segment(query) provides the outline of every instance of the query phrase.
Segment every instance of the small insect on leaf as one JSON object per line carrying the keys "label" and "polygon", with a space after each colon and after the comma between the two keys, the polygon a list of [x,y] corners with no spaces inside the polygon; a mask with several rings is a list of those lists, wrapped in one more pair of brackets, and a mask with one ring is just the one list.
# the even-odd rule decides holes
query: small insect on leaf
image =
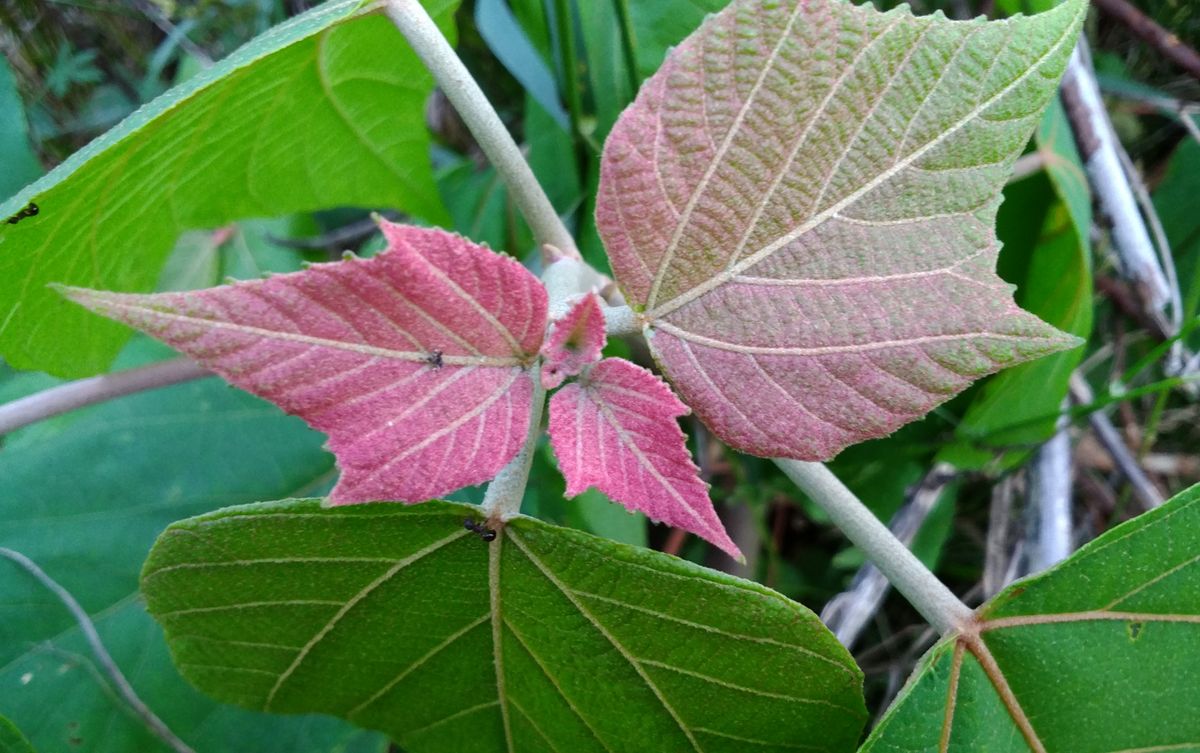
{"label": "small insect on leaf", "polygon": [[430,352],[426,358],[425,361],[436,369],[442,368],[443,364],[443,351],[434,349]]}
{"label": "small insect on leaf", "polygon": [[30,202],[20,211],[7,218],[6,223],[15,225],[25,218],[36,216],[40,213],[40,208],[36,203]]}
{"label": "small insect on leaf", "polygon": [[496,531],[489,528],[484,524],[469,518],[464,520],[464,527],[469,530],[475,533],[485,542],[492,542],[497,536]]}

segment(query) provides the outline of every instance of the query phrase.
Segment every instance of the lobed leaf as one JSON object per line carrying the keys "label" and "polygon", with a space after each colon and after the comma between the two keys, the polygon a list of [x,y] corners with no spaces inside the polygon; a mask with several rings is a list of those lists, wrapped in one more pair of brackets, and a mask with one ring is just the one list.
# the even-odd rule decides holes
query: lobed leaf
{"label": "lobed leaf", "polygon": [[848,444],[889,433],[941,403],[983,374],[1070,346],[1075,341],[1014,306],[1010,288],[993,273],[998,249],[993,229],[1000,188],[1054,90],[1074,43],[1087,4],[1074,0],[1040,16],[997,22],[951,22],[940,16],[914,17],[905,5],[886,13],[836,0],[737,0],[677,47],[618,122],[605,146],[597,221],[621,288],[641,313],[654,354],[686,402],[729,444],[755,454],[826,460]]}
{"label": "lobed leaf", "polygon": [[[45,287],[52,282],[114,290],[142,291],[151,289],[176,238],[186,229],[217,227],[233,220],[340,206],[391,207],[437,222],[446,216],[434,188],[423,111],[433,80],[377,5],[355,0],[331,0],[268,31],[217,64],[155,99],[45,176],[0,205],[0,218],[7,217],[34,201],[41,212],[14,225],[0,224],[0,357],[17,368],[42,370],[64,377],[86,376],[105,370],[128,335],[120,328],[67,306]],[[423,0],[448,34],[458,0]]]}
{"label": "lobed leaf", "polygon": [[541,347],[547,315],[546,289],[519,263],[447,232],[383,223],[389,249],[372,258],[314,265],[305,271],[199,291],[140,295],[65,288],[65,295],[97,312],[139,328],[202,362],[232,383],[269,400],[327,434],[342,474],[329,499],[334,504],[384,499],[415,502],[489,479],[516,454],[528,430],[533,384],[529,368]]}
{"label": "lobed leaf", "polygon": [[859,669],[813,613],[767,589],[663,555],[518,516],[485,541],[463,525],[480,526],[478,507],[436,501],[416,507],[365,505],[329,510],[310,500],[236,507],[175,524],[163,534],[147,562],[142,581],[149,609],[164,626],[177,664],[191,681],[220,700],[274,713],[322,712],[385,732],[410,753],[576,752],[853,751],[865,717]]}
{"label": "lobed leaf", "polygon": [[646,369],[620,358],[608,358],[587,369],[580,379],[559,390],[551,399],[549,430],[551,443],[567,484],[566,495],[573,498],[592,486],[631,510],[644,512],[652,519],[690,531],[710,541],[736,559],[742,559],[741,552],[727,534],[712,505],[707,486],[693,462],[677,419],[689,412],[663,381]]}
{"label": "lobed leaf", "polygon": [[1051,570],[1016,583],[979,609],[969,635],[952,635],[930,651],[898,700],[864,746],[863,752],[928,750],[949,753],[984,750],[1086,753],[1200,751],[1200,584],[1200,486],[1195,486],[1154,510],[1109,531]]}

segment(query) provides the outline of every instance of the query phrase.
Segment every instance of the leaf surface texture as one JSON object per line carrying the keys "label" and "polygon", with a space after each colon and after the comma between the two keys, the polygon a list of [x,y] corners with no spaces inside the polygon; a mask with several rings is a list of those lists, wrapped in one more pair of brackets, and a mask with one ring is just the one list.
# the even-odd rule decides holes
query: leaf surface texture
{"label": "leaf surface texture", "polygon": [[576,496],[593,486],[629,509],[644,512],[653,519],[698,534],[736,558],[743,557],[714,511],[706,483],[701,478],[676,419],[689,412],[663,381],[646,369],[623,359],[608,358],[586,370],[579,379],[558,391],[550,401],[550,440],[567,483],[566,496]]}
{"label": "leaf surface texture", "polygon": [[322,510],[314,500],[241,507],[179,523],[164,533],[148,561],[142,583],[151,611],[166,629],[176,660],[189,679],[221,700],[271,712],[327,712],[385,732],[412,753],[528,751],[596,753],[853,750],[864,719],[860,674],[849,656],[810,611],[762,587],[661,555],[524,518],[513,519],[490,543],[464,528],[464,518],[477,521],[478,507],[438,502],[418,506],[368,505]]}
{"label": "leaf surface texture", "polygon": [[67,289],[65,294],[91,309],[146,331],[218,372],[232,383],[269,400],[326,433],[343,475],[330,495],[333,504],[377,500],[416,502],[491,478],[517,452],[528,428],[533,384],[528,368],[543,342],[547,303],[543,285],[518,263],[450,233],[386,223],[388,249],[372,259],[319,264],[300,272],[193,292],[138,295]]}
{"label": "leaf surface texture", "polygon": [[725,441],[752,454],[826,460],[848,444],[889,433],[941,403],[983,374],[1066,347],[1075,342],[1014,305],[1010,288],[993,273],[998,249],[993,229],[1000,188],[1056,87],[1087,5],[1071,1],[1043,15],[1000,22],[952,22],[939,15],[914,18],[905,5],[886,13],[833,0],[770,3],[742,0],[711,18],[672,53],[614,128],[604,152],[597,221],[622,290],[645,318],[652,349],[684,399]]}

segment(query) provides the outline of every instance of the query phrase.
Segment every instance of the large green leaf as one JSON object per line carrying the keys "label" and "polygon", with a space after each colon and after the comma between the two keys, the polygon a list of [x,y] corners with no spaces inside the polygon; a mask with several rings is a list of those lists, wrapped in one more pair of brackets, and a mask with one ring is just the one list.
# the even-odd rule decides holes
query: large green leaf
{"label": "large green leaf", "polygon": [[1195,486],[1160,507],[1106,533],[1048,572],[1014,584],[978,611],[978,622],[969,636],[950,635],[932,650],[862,751],[987,751],[1001,753],[1032,750],[1068,753],[1200,752],[1200,555],[1200,486]]}
{"label": "large green leaf", "polygon": [[[68,304],[46,286],[50,281],[120,291],[150,290],[176,237],[185,229],[217,226],[233,220],[343,205],[390,206],[432,220],[444,219],[432,178],[422,111],[431,80],[391,22],[358,0],[333,0],[259,37],[222,62],[158,98],[1,206],[4,218],[33,201],[41,214],[0,230],[0,356],[19,368],[44,370],[62,376],[82,376],[104,370],[128,335],[128,329]],[[426,0],[431,10],[446,27],[458,0]]]}
{"label": "large green leaf", "polygon": [[522,517],[509,522],[490,543],[464,527],[464,520],[478,520],[478,507],[454,503],[382,504],[323,509],[315,499],[239,507],[178,523],[165,531],[148,559],[141,583],[151,612],[164,625],[178,667],[200,688],[222,700],[269,711],[331,713],[386,732],[410,753],[496,751],[706,751],[853,750],[864,718],[860,671],[813,613],[767,589],[663,555]]}
{"label": "large green leaf", "polygon": [[[332,719],[281,719],[220,706],[191,689],[173,668],[163,638],[137,597],[138,573],[155,537],[172,521],[219,507],[274,496],[318,493],[332,473],[332,458],[321,450],[323,437],[265,403],[212,378],[126,398],[43,422],[6,437],[0,453],[0,545],[25,553],[73,594],[95,621],[102,638],[139,693],[179,736],[202,752],[243,750],[246,738],[254,740],[254,749],[283,753],[315,753],[335,750],[352,740],[379,751],[380,736],[362,734]],[[0,560],[0,712],[17,722],[39,750],[117,753],[166,750],[122,705],[95,668],[92,656],[65,607],[28,575],[4,559]],[[46,386],[54,380],[36,374],[19,374],[0,381],[0,402]],[[139,339],[120,356],[120,365],[129,366],[163,354],[164,348]]]}

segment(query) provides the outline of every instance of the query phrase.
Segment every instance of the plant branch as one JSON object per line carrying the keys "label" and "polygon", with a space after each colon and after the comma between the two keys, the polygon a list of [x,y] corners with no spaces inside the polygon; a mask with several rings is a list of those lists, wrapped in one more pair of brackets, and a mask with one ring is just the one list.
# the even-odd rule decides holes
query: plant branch
{"label": "plant branch", "polygon": [[193,749],[175,735],[159,717],[141,700],[104,646],[92,621],[87,613],[70,593],[48,575],[35,563],[23,554],[0,546],[0,554],[20,567],[37,580],[60,600],[77,622],[86,641],[96,657],[101,669],[111,682],[122,699],[151,732],[177,753],[196,753]]}
{"label": "plant branch", "polygon": [[542,385],[540,375],[540,363],[530,370],[533,382],[532,403],[526,438],[516,456],[504,466],[488,485],[480,508],[489,520],[504,522],[519,513],[527,485],[532,462],[542,431],[542,417],[546,400],[546,391]]}
{"label": "plant branch", "polygon": [[[886,576],[873,563],[869,562],[858,570],[849,589],[839,594],[829,601],[821,612],[821,619],[846,648],[852,648],[871,619],[879,609],[890,589]],[[889,528],[906,547],[910,547],[945,488],[955,478],[955,469],[947,463],[936,464],[916,487],[908,493],[906,502],[890,521]]]}
{"label": "plant branch", "polygon": [[1030,547],[1031,567],[1035,572],[1043,570],[1067,557],[1072,550],[1071,499],[1071,445],[1068,420],[1065,413],[1057,420],[1055,434],[1038,448],[1031,463],[1029,497],[1031,504],[1030,517],[1036,520],[1035,524],[1030,526],[1033,541]]}
{"label": "plant branch", "polygon": [[1104,107],[1085,43],[1081,38],[1073,52],[1062,83],[1062,95],[1065,108],[1086,166],[1089,181],[1102,209],[1112,223],[1112,235],[1124,275],[1134,283],[1146,304],[1155,316],[1163,310],[1171,298],[1171,291],[1154,249],[1118,154],[1120,147]]}
{"label": "plant branch", "polygon": [[972,618],[972,611],[962,602],[927,568],[910,551],[831,471],[822,464],[777,458],[775,464],[819,506],[823,509],[852,542],[862,550],[887,578],[940,634],[945,635],[968,624]]}
{"label": "plant branch", "polygon": [[492,164],[504,180],[540,246],[553,246],[571,258],[580,258],[575,242],[535,177],[517,145],[473,78],[418,0],[387,0],[385,7],[388,16],[399,29],[422,60],[465,123]]}
{"label": "plant branch", "polygon": [[0,436],[28,425],[86,406],[146,390],[154,389],[212,375],[209,371],[188,359],[180,358],[146,366],[66,383],[5,404],[0,406]]}
{"label": "plant branch", "polygon": [[1136,35],[1165,57],[1169,59],[1194,78],[1200,81],[1200,54],[1184,43],[1177,36],[1161,26],[1148,16],[1125,0],[1093,0],[1095,6],[1104,13],[1123,23]]}
{"label": "plant branch", "polygon": [[[1129,484],[1134,494],[1147,510],[1160,506],[1164,501],[1163,496],[1146,475],[1133,455],[1121,439],[1120,434],[1105,413],[1099,411],[1089,414],[1089,422],[1099,441],[1113,459],[1113,463]],[[1084,405],[1092,403],[1095,399],[1090,386],[1076,371],[1070,378],[1070,396],[1077,404]]]}

